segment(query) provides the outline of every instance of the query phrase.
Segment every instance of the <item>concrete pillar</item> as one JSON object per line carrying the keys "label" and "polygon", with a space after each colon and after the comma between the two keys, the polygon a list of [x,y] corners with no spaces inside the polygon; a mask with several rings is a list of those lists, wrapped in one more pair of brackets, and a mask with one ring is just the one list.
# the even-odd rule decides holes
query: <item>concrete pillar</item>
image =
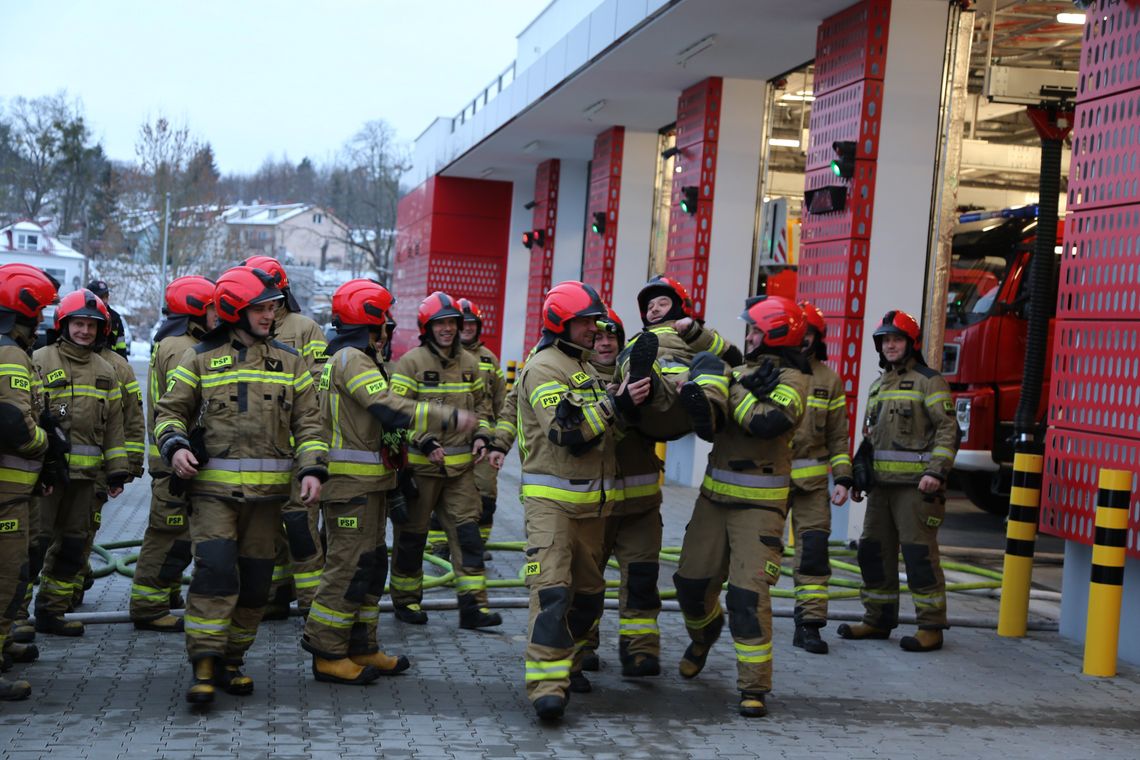
{"label": "concrete pillar", "polygon": [[582,257],[587,226],[584,224],[589,180],[587,161],[561,159],[558,194],[558,212],[555,238],[557,242],[554,251],[551,286],[565,280],[580,280],[582,275]]}
{"label": "concrete pillar", "polygon": [[638,292],[648,279],[650,242],[653,212],[654,188],[659,140],[657,133],[640,133],[627,130],[625,134],[619,206],[619,220],[613,278],[613,305],[626,326],[627,334],[632,334],[642,328],[635,298]]}
{"label": "concrete pillar", "polygon": [[510,230],[508,238],[506,285],[504,297],[502,353],[500,358],[504,363],[509,360],[519,361],[525,358],[524,345],[530,253],[521,243],[523,232],[531,229],[533,221],[532,211],[524,206],[534,201],[535,184],[533,174],[514,182],[510,212]]}

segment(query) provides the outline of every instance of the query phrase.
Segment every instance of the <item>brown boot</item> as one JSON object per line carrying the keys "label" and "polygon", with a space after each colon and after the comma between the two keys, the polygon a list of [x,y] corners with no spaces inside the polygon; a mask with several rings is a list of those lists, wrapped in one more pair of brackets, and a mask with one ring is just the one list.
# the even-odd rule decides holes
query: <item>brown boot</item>
{"label": "brown boot", "polygon": [[900,646],[903,650],[911,652],[926,652],[935,651],[941,649],[943,645],[943,635],[941,630],[937,629],[919,629],[914,636],[905,636],[900,641]]}
{"label": "brown boot", "polygon": [[377,679],[380,675],[379,670],[372,666],[361,665],[348,658],[328,659],[314,656],[312,667],[313,675],[317,681],[353,685],[361,685],[369,683]]}
{"label": "brown boot", "polygon": [[135,620],[133,624],[136,630],[151,631],[166,633],[178,633],[184,631],[184,622],[183,618],[172,615],[168,613],[158,618],[149,620]]}
{"label": "brown boot", "polygon": [[357,665],[375,667],[381,675],[394,675],[409,669],[411,663],[405,655],[392,656],[381,652],[361,655],[350,655],[349,659]]}
{"label": "brown boot", "polygon": [[850,640],[877,639],[888,639],[890,635],[890,630],[879,628],[863,623],[859,623],[851,625],[845,623],[839,625],[837,629],[837,634],[842,638]]}
{"label": "brown boot", "polygon": [[208,704],[213,702],[215,694],[214,677],[215,663],[213,657],[206,657],[194,663],[193,667],[194,682],[186,694],[186,701],[192,704]]}

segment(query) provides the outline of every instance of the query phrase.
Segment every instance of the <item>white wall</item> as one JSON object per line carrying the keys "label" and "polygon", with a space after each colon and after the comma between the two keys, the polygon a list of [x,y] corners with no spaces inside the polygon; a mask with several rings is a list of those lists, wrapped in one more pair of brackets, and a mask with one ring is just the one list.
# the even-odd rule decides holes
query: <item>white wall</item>
{"label": "white wall", "polygon": [[530,251],[523,246],[521,240],[523,232],[533,227],[533,211],[525,209],[524,205],[534,200],[534,175],[528,178],[514,181],[512,195],[509,245],[502,326],[503,332],[501,359],[504,364],[509,360],[519,361],[525,358],[523,354],[526,314],[527,289],[529,273]]}
{"label": "white wall", "polygon": [[653,211],[654,188],[658,145],[658,135],[654,133],[631,132],[627,130],[625,134],[618,216],[619,221],[614,265],[613,306],[625,324],[628,336],[642,328],[636,300],[637,293],[648,279],[648,267]]}
{"label": "white wall", "polygon": [[554,256],[552,264],[552,286],[564,280],[580,280],[582,272],[582,256],[586,228],[585,221],[588,187],[587,161],[561,159],[560,170]]}

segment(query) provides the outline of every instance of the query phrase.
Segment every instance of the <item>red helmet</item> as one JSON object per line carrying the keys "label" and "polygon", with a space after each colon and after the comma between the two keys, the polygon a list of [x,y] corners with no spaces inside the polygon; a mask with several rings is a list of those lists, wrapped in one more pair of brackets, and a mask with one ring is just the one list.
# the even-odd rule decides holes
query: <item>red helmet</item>
{"label": "red helmet", "polygon": [[388,313],[395,300],[391,293],[383,286],[373,280],[361,278],[351,280],[338,287],[332,298],[332,311],[334,319],[341,325],[358,325],[383,326],[388,320]]}
{"label": "red helmet", "polygon": [[421,337],[425,334],[429,323],[437,320],[454,318],[462,322],[463,314],[456,305],[456,301],[448,295],[440,291],[435,291],[421,302],[418,311],[417,321]]}
{"label": "red helmet", "polygon": [[269,274],[273,278],[275,287],[279,289],[284,289],[289,287],[287,276],[284,268],[277,259],[263,255],[257,255],[249,258],[242,262],[240,266],[260,269]]}
{"label": "red helmet", "polygon": [[168,285],[165,291],[165,313],[172,315],[205,316],[207,308],[214,303],[215,289],[215,283],[206,277],[191,275],[177,278]]}
{"label": "red helmet", "polygon": [[643,319],[648,309],[649,302],[655,297],[668,296],[673,300],[673,308],[665,318],[673,320],[695,316],[693,302],[684,286],[674,279],[663,275],[656,275],[639,292],[637,297],[640,313]]}
{"label": "red helmet", "polygon": [[563,281],[549,290],[543,304],[543,329],[557,335],[563,335],[567,321],[577,317],[607,317],[607,308],[594,288],[579,281]]}
{"label": "red helmet", "polygon": [[813,304],[805,300],[799,303],[808,327],[816,330],[820,339],[825,338],[827,328],[825,319],[821,310]]}
{"label": "red helmet", "polygon": [[901,335],[910,341],[912,350],[917,351],[921,350],[921,328],[917,320],[906,312],[899,310],[891,310],[885,314],[881,323],[873,333],[873,338],[877,352],[881,352],[882,336],[889,334],[896,334]]}
{"label": "red helmet", "polygon": [[0,264],[0,310],[7,310],[32,319],[38,319],[42,309],[54,301],[57,294],[57,285],[50,276],[36,267],[23,263]]}
{"label": "red helmet", "polygon": [[61,300],[55,310],[54,329],[59,332],[63,331],[62,321],[74,317],[82,317],[94,319],[103,323],[101,332],[106,336],[110,331],[110,313],[103,301],[91,291],[86,289],[80,289],[67,294]]}
{"label": "red helmet", "polygon": [[764,333],[763,345],[770,347],[791,347],[798,348],[802,344],[807,325],[803,312],[792,300],[781,296],[756,296],[746,300],[746,308],[740,318]]}
{"label": "red helmet", "polygon": [[462,313],[462,317],[465,322],[470,321],[476,321],[482,328],[483,320],[483,316],[480,308],[467,298],[460,298],[456,301],[456,305]]}
{"label": "red helmet", "polygon": [[239,322],[243,311],[250,306],[272,300],[282,299],[283,295],[276,285],[274,277],[262,269],[245,266],[237,266],[226,271],[218,279],[215,286],[214,299],[219,319],[233,324]]}

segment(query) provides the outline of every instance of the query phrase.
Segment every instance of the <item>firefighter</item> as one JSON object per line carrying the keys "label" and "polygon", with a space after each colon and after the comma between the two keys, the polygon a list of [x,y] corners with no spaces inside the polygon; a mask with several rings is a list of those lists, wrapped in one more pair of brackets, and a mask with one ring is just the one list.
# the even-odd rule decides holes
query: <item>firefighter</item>
{"label": "firefighter", "polygon": [[302,647],[313,655],[313,674],[318,681],[364,685],[382,675],[396,674],[410,667],[407,657],[389,655],[380,650],[377,638],[379,599],[385,585],[388,556],[385,540],[386,492],[396,486],[395,465],[388,450],[379,447],[385,432],[411,428],[418,432],[442,433],[455,428],[473,429],[477,419],[471,413],[423,400],[415,401],[391,393],[378,349],[387,339],[388,312],[394,300],[386,288],[371,280],[356,278],[338,288],[331,301],[337,336],[329,346],[330,357],[319,384],[323,416],[331,430],[329,462],[330,478],[322,490],[322,507],[328,540],[325,568],[303,632]]}
{"label": "firefighter", "polygon": [[408,504],[408,520],[395,528],[390,588],[396,618],[410,624],[426,624],[428,615],[420,607],[423,589],[423,555],[432,512],[437,513],[448,540],[456,578],[460,628],[472,629],[501,625],[501,616],[488,609],[483,545],[478,526],[481,510],[472,465],[483,458],[493,422],[490,396],[486,391],[476,357],[462,348],[459,336],[462,314],[451,297],[437,290],[420,303],[417,319],[421,345],[405,354],[395,365],[391,384],[392,392],[412,400],[444,404],[475,413],[480,423],[478,432],[452,429],[441,434],[416,432],[410,443],[408,459],[417,494]]}
{"label": "firefighter", "polygon": [[[828,644],[820,637],[820,630],[826,625],[828,605],[828,583],[831,575],[828,546],[831,526],[831,505],[844,506],[852,483],[848,417],[841,378],[827,365],[826,324],[822,312],[811,303],[804,301],[799,304],[804,314],[806,328],[803,351],[810,365],[811,373],[804,417],[794,436],[789,509],[796,540],[794,554],[795,631],[792,644],[814,654],[828,654]],[[829,499],[828,486],[829,471],[835,485]]]}
{"label": "firefighter", "polygon": [[56,308],[53,334],[49,335],[49,344],[32,355],[42,383],[45,407],[59,422],[71,445],[67,458],[70,483],[37,500],[38,532],[34,556],[43,558],[41,581],[35,604],[35,631],[57,635],[82,636],[84,624],[63,619],[76,594],[82,590],[90,533],[94,531],[96,514],[105,499],[119,496],[129,476],[124,434],[120,381],[113,366],[95,350],[97,344],[107,339],[110,328],[109,310],[92,291],[84,289],[66,294]]}
{"label": "firefighter", "polygon": [[[803,313],[793,301],[776,295],[748,298],[742,317],[747,323],[745,363],[725,375],[722,362],[709,352],[694,357],[691,372],[693,379],[681,388],[681,401],[693,415],[694,430],[713,439],[713,446],[691,520],[686,528],[679,564],[673,580],[691,642],[678,665],[681,676],[689,680],[700,673],[725,621],[719,593],[727,575],[726,605],[736,652],[740,715],[760,718],[768,713],[764,702],[772,681],[772,631],[769,587],[779,581],[783,531],[790,487],[791,441],[803,415],[811,368],[800,350],[805,330]],[[704,408],[711,404],[719,410],[715,417]]]}
{"label": "firefighter", "polygon": [[126,342],[125,328],[120,313],[110,306],[110,295],[108,282],[100,279],[95,279],[88,283],[87,288],[102,300],[110,315],[110,332],[105,345],[125,359],[129,359],[129,347]]}
{"label": "firefighter", "polygon": [[[619,656],[624,677],[644,677],[660,675],[660,638],[657,620],[661,606],[657,585],[662,536],[660,475],[662,464],[655,454],[655,444],[632,427],[624,426],[616,430],[614,451],[619,477],[613,512],[606,520],[599,570],[603,572],[610,556],[617,558],[621,575],[619,594]],[[617,358],[625,343],[624,325],[612,307],[606,317],[599,319],[591,363],[602,382],[612,380]],[[589,633],[582,659],[582,670],[597,670],[600,664],[597,655],[600,614]],[[571,691],[588,690],[589,686],[584,675],[573,673]]]}
{"label": "firefighter", "polygon": [[[937,534],[944,517],[946,481],[956,456],[959,432],[953,399],[943,375],[925,365],[921,352],[921,327],[907,312],[891,310],[872,334],[883,372],[870,388],[864,430],[874,449],[875,488],[870,494],[857,554],[863,582],[860,594],[865,610],[862,623],[838,626],[837,633],[845,639],[887,639],[898,623],[899,596],[898,555],[901,548],[917,619],[917,633],[900,639],[901,649],[917,653],[941,649],[947,622],[945,580],[940,561]],[[863,493],[853,492],[853,499],[862,500]]]}
{"label": "firefighter", "polygon": [[[43,309],[56,298],[56,286],[45,273],[27,264],[13,263],[0,266],[0,460],[0,651],[14,662],[32,662],[39,656],[35,644],[11,642],[8,637],[16,612],[23,602],[30,583],[28,546],[30,501],[42,468],[42,460],[49,447],[48,432],[36,422],[40,412],[36,377],[30,356]],[[31,685],[25,680],[10,680],[0,677],[0,700],[25,699],[31,692]]]}
{"label": "firefighter", "polygon": [[284,298],[272,276],[260,269],[238,266],[219,276],[213,301],[221,324],[181,358],[159,402],[154,430],[160,452],[175,476],[187,481],[193,510],[190,523],[195,568],[186,601],[185,626],[187,651],[194,675],[186,700],[194,705],[213,702],[216,684],[232,695],[248,695],[254,690],[253,680],[240,671],[246,654],[255,639],[272,580],[274,542],[281,520],[281,507],[289,497],[293,475],[300,479],[301,502],[311,508],[319,499],[322,482],[327,478],[327,444],[323,438],[314,382],[307,363],[297,351],[270,338],[278,302]]}
{"label": "firefighter", "polygon": [[634,423],[641,432],[656,440],[673,440],[692,431],[691,421],[678,401],[677,387],[688,379],[689,364],[696,352],[710,352],[722,358],[732,367],[742,362],[740,351],[713,330],[707,328],[697,319],[692,301],[686,289],[677,280],[658,274],[639,290],[637,299],[644,330],[633,336],[618,361],[617,380],[628,375],[632,380],[644,376],[654,376],[654,387],[645,411]]}
{"label": "firefighter", "polygon": [[[616,482],[613,430],[619,407],[626,414],[648,398],[652,380],[625,381],[610,395],[589,361],[597,330],[596,320],[608,312],[594,288],[577,281],[565,281],[550,289],[543,304],[543,335],[518,380],[518,430],[522,463],[521,487],[527,539],[525,577],[530,596],[528,638],[525,659],[527,693],[540,720],[557,720],[564,714],[572,672],[580,672],[583,650],[579,648],[603,607],[605,582],[600,567],[606,517],[614,506]],[[502,452],[496,452],[495,460],[501,464]]]}
{"label": "firefighter", "polygon": [[[288,618],[290,601],[296,599],[299,612],[306,614],[316,591],[324,562],[323,550],[319,532],[319,508],[307,508],[299,498],[299,479],[295,478],[289,500],[282,510],[282,528],[276,542],[274,571],[269,603],[263,617],[268,621]],[[284,297],[278,301],[272,338],[292,348],[302,357],[315,381],[319,380],[326,358],[326,339],[320,327],[311,319],[300,313],[300,307],[291,291],[287,274],[278,260],[267,256],[252,256],[241,265],[258,268],[270,274]]]}
{"label": "firefighter", "polygon": [[[213,304],[215,285],[209,278],[192,275],[175,279],[165,288],[165,318],[155,335],[148,375],[149,416],[148,433],[150,437],[149,464],[152,491],[148,523],[136,563],[130,598],[130,617],[136,629],[172,633],[184,631],[183,619],[170,614],[170,609],[185,605],[181,594],[183,573],[191,563],[191,542],[189,524],[189,505],[182,483],[174,479],[171,470],[159,453],[153,428],[159,400],[173,377],[173,371],[187,349],[193,348],[216,323],[216,312]],[[179,493],[170,490],[175,483]]]}

